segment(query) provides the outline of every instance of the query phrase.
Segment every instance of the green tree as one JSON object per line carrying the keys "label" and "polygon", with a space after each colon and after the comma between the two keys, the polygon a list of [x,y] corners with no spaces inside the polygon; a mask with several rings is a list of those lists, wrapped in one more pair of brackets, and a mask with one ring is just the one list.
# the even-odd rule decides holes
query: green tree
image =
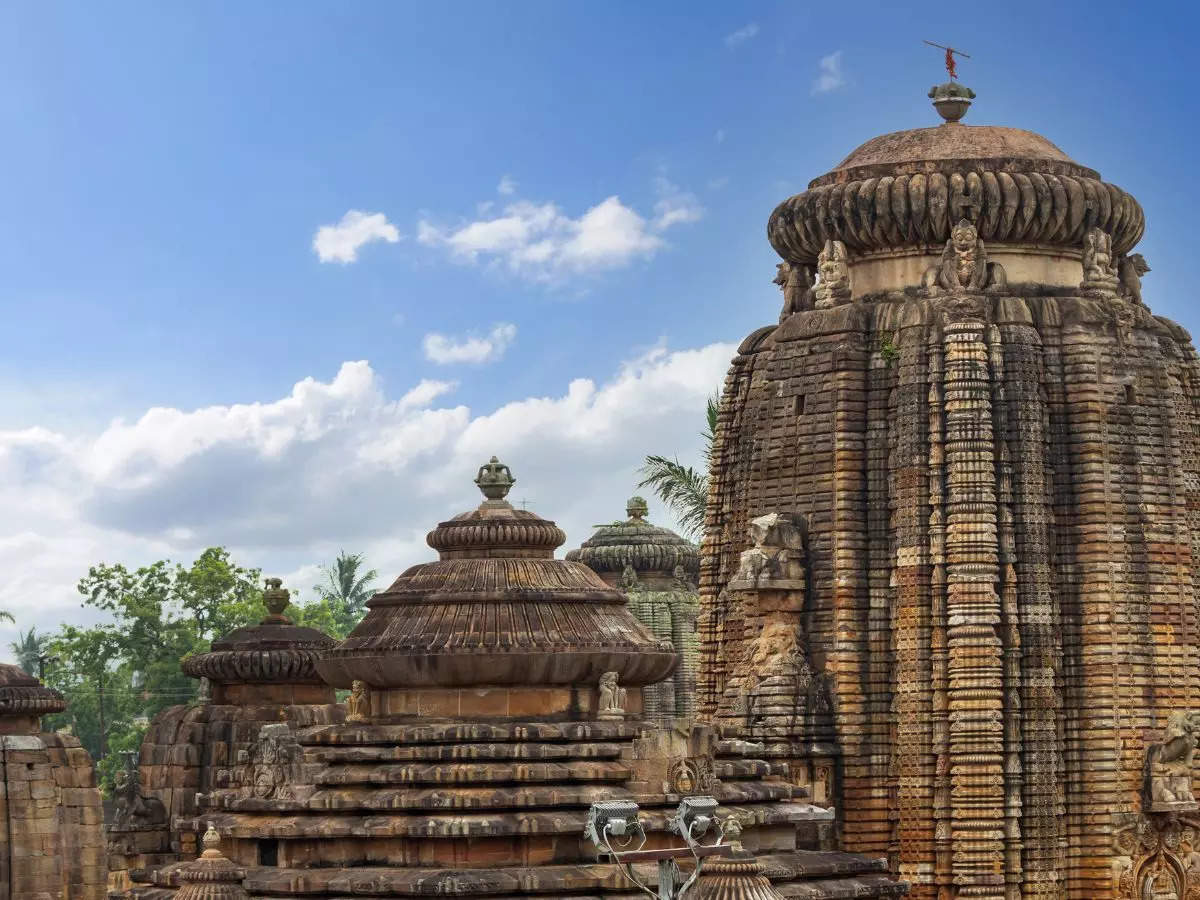
{"label": "green tree", "polygon": [[37,676],[39,674],[40,662],[47,652],[51,639],[51,634],[37,632],[36,627],[31,627],[25,632],[21,632],[17,641],[10,642],[9,647],[15,658],[18,665],[29,674]]}
{"label": "green tree", "polygon": [[638,487],[651,489],[672,512],[685,533],[694,539],[698,537],[703,529],[708,490],[708,470],[711,466],[713,447],[720,405],[718,395],[708,397],[706,408],[706,428],[701,434],[705,471],[698,472],[690,466],[684,466],[677,457],[671,458],[659,455],[648,455],[640,471],[643,477]]}
{"label": "green tree", "polygon": [[[374,592],[373,582],[379,576],[375,569],[363,571],[366,567],[364,554],[349,554],[342,550],[332,565],[321,567],[326,579],[325,583],[315,586],[320,600],[334,624],[331,634],[341,639],[355,627],[365,612],[365,605]],[[313,610],[311,615],[323,615],[319,610]]]}

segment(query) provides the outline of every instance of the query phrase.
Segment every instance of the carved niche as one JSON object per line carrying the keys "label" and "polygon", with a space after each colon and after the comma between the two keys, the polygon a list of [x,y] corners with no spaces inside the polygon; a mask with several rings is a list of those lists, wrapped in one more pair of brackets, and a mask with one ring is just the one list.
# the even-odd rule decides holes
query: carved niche
{"label": "carved niche", "polygon": [[261,727],[257,741],[252,749],[239,751],[237,765],[222,778],[219,772],[218,783],[224,781],[229,787],[240,788],[243,795],[261,799],[304,799],[313,792],[314,788],[305,784],[302,768],[302,750],[289,726],[284,723],[274,723]]}
{"label": "carved niche", "polygon": [[605,672],[600,678],[598,694],[598,704],[597,717],[602,720],[622,720],[625,716],[625,705],[627,697],[626,689],[619,686],[618,681],[618,672]]}
{"label": "carved niche", "polygon": [[818,258],[817,270],[820,278],[813,290],[814,304],[816,308],[828,308],[850,302],[851,295],[848,254],[844,243],[836,240],[827,240]]}
{"label": "carved niche", "polygon": [[805,588],[804,534],[800,519],[790,514],[771,513],[751,520],[749,531],[753,546],[740,555],[738,570],[728,586],[729,590],[782,589]]}
{"label": "carved niche", "polygon": [[979,238],[976,226],[963,218],[953,228],[949,239],[945,245],[940,263],[926,270],[922,279],[923,291],[927,297],[934,297],[944,294],[971,293],[1001,291],[1007,286],[1007,276],[1002,264],[988,261],[984,242]]}
{"label": "carved niche", "polygon": [[1112,297],[1117,295],[1119,283],[1116,264],[1113,254],[1111,235],[1096,227],[1090,227],[1085,234],[1082,247],[1082,258],[1083,280],[1080,285],[1081,292],[1090,296]]}
{"label": "carved niche", "polygon": [[1122,900],[1200,900],[1200,847],[1197,837],[1200,832],[1200,822],[1190,817],[1162,816],[1141,816],[1115,833],[1116,850],[1128,859],[1117,878],[1118,897]]}

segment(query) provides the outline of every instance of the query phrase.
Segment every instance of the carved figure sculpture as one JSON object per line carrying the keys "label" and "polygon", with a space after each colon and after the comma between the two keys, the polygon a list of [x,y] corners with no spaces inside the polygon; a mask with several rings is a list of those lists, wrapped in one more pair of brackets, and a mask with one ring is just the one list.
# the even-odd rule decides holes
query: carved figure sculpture
{"label": "carved figure sculpture", "polygon": [[1112,256],[1112,240],[1110,235],[1097,227],[1088,228],[1084,238],[1082,263],[1085,284],[1116,282],[1117,275]]}
{"label": "carved figure sculpture", "polygon": [[626,565],[622,571],[621,580],[621,589],[626,592],[635,591],[638,587],[638,580],[636,572],[631,565]]}
{"label": "carved figure sculpture", "polygon": [[1141,253],[1136,253],[1120,257],[1118,264],[1118,274],[1121,292],[1126,299],[1135,304],[1144,305],[1141,288],[1141,278],[1151,270]]}
{"label": "carved figure sculpture", "polygon": [[1001,290],[1007,286],[1007,277],[1003,266],[994,262],[988,262],[984,242],[979,238],[977,228],[965,218],[952,228],[950,239],[946,243],[940,264],[926,270],[922,279],[922,285],[926,296],[932,297],[948,293],[991,291]]}
{"label": "carved figure sculpture", "polygon": [[1192,786],[1194,758],[1198,744],[1197,732],[1200,718],[1196,713],[1176,712],[1170,714],[1162,742],[1148,747],[1146,768],[1147,782],[1146,786],[1150,811],[1167,811],[1194,810],[1200,807],[1193,794]]}
{"label": "carved figure sculpture", "polygon": [[773,513],[752,519],[749,530],[754,545],[741,554],[738,571],[731,584],[736,587],[750,588],[767,586],[772,581],[803,579],[803,535],[794,517],[788,514]]}
{"label": "carved figure sculpture", "polygon": [[808,264],[795,264],[785,261],[777,264],[777,273],[773,283],[779,286],[784,296],[784,304],[780,317],[780,322],[796,312],[813,308],[813,288],[815,280],[815,271],[813,266]]}
{"label": "carved figure sculpture", "polygon": [[127,751],[123,753],[125,763],[124,768],[116,773],[115,781],[116,803],[114,824],[130,828],[151,828],[166,824],[167,820],[165,807],[159,799],[154,797],[144,797],[141,792],[140,774],[137,767],[135,751]]}
{"label": "carved figure sculpture", "polygon": [[346,700],[347,713],[345,722],[350,723],[360,723],[367,722],[370,716],[368,688],[363,680],[353,680],[350,694]]}
{"label": "carved figure sculpture", "polygon": [[626,690],[618,685],[618,672],[605,672],[601,677],[599,684],[598,718],[608,720],[619,720],[625,718],[625,704],[627,696]]}
{"label": "carved figure sculpture", "polygon": [[851,296],[847,249],[842,241],[828,240],[818,257],[818,266],[819,280],[813,290],[815,308],[828,308],[849,302]]}

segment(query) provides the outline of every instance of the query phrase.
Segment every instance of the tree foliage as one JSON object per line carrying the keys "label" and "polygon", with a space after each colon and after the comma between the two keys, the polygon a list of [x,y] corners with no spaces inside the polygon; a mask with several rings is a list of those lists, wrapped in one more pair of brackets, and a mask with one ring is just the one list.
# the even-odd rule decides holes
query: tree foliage
{"label": "tree foliage", "polygon": [[[320,605],[314,604],[309,614],[313,618],[327,616],[332,620],[332,627],[326,628],[329,633],[338,638],[344,637],[360,621],[366,610],[366,603],[374,593],[373,581],[379,576],[375,569],[367,570],[363,554],[349,554],[342,550],[332,565],[321,567],[326,582],[315,587],[320,599]],[[301,623],[317,627],[310,620]]]}
{"label": "tree foliage", "polygon": [[706,405],[706,428],[701,434],[705,472],[697,472],[692,466],[684,466],[678,459],[657,455],[648,455],[640,471],[643,477],[638,487],[651,489],[672,512],[686,534],[695,540],[703,530],[708,490],[708,469],[711,465],[719,408],[719,396],[709,396]]}
{"label": "tree foliage", "polygon": [[16,660],[18,666],[31,675],[38,675],[41,661],[48,651],[51,637],[48,633],[38,632],[35,627],[30,627],[27,631],[19,633],[19,639],[10,643],[9,648]]}

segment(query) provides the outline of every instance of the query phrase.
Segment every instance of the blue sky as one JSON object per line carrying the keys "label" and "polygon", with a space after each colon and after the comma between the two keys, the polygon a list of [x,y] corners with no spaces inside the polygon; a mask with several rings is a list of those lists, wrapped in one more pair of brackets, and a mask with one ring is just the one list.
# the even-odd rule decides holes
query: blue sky
{"label": "blue sky", "polygon": [[[428,556],[419,539],[432,522],[474,502],[459,472],[488,446],[504,449],[539,511],[568,523],[572,546],[621,507],[640,455],[653,450],[693,457],[704,395],[717,387],[730,347],[778,312],[773,253],[763,235],[770,210],[872,135],[937,122],[924,92],[944,74],[925,37],[967,49],[959,74],[979,95],[967,122],[1031,128],[1138,197],[1148,214],[1146,297],[1152,308],[1196,330],[1189,287],[1200,277],[1188,213],[1196,192],[1195,8],[1169,4],[995,4],[901,9],[891,4],[708,3],[23,4],[0,11],[0,162],[8,175],[0,227],[0,439],[8,523],[0,528],[0,558],[16,576],[0,603],[47,626],[76,614],[71,586],[89,560],[183,558],[208,542],[231,543],[244,560],[303,581],[339,546],[370,548],[384,573]],[[335,228],[321,258],[313,243],[323,225]]]}

